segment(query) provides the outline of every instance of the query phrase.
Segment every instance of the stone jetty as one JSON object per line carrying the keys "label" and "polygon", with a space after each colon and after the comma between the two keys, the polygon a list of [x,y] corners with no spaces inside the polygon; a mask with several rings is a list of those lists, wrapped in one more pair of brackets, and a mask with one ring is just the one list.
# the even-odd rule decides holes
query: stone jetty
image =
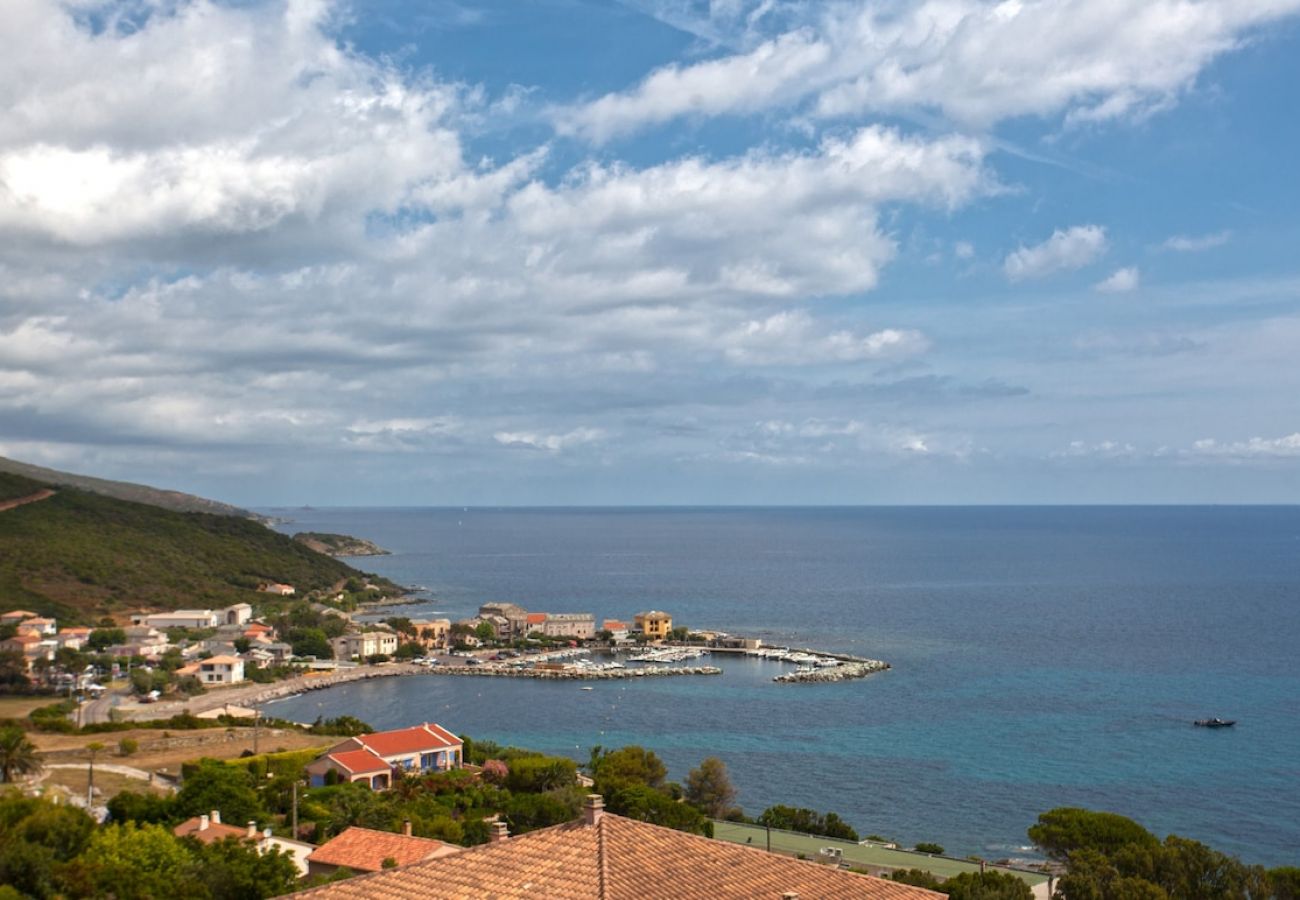
{"label": "stone jetty", "polygon": [[626,669],[593,670],[580,668],[566,669],[538,669],[500,668],[480,666],[435,666],[425,670],[432,675],[448,675],[526,678],[546,680],[580,680],[584,681],[611,680],[694,675],[721,675],[723,670],[714,666],[665,667]]}
{"label": "stone jetty", "polygon": [[858,662],[843,663],[835,667],[800,670],[775,676],[772,681],[780,683],[828,683],[863,678],[867,676],[891,668],[888,663],[877,660],[863,660]]}

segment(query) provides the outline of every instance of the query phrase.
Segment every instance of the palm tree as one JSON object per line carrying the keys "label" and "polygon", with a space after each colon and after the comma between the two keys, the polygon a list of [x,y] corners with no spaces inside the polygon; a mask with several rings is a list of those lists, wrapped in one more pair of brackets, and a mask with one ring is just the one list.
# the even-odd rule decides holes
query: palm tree
{"label": "palm tree", "polygon": [[15,776],[35,774],[42,769],[42,764],[37,754],[37,749],[26,737],[23,731],[17,727],[8,727],[0,731],[0,782],[9,783]]}

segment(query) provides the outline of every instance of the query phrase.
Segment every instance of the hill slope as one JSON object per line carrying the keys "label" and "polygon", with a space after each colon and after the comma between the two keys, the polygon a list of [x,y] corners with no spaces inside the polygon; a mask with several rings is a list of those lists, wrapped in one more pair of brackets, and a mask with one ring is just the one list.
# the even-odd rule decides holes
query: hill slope
{"label": "hill slope", "polygon": [[[19,607],[83,621],[144,606],[171,608],[221,606],[269,599],[254,590],[261,581],[293,583],[300,595],[312,589],[325,589],[363,573],[249,519],[195,512],[177,512],[59,486],[51,497],[0,511],[0,609]],[[15,475],[0,473],[0,501],[29,497],[50,485]]]}
{"label": "hill slope", "polygon": [[115,481],[59,471],[0,457],[0,472],[18,476],[51,485],[72,487],[118,499],[147,504],[179,512],[199,512],[257,518],[253,513],[232,505],[176,491],[164,490],[132,483]]}

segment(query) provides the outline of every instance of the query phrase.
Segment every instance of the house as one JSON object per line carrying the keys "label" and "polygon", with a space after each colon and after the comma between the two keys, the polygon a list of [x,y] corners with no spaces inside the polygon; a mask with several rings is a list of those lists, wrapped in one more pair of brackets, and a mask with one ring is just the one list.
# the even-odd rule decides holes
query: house
{"label": "house", "polygon": [[37,617],[37,613],[25,610],[14,610],[0,614],[0,625],[18,625],[20,622]]}
{"label": "house", "polygon": [[274,663],[278,665],[288,662],[293,656],[292,645],[282,642],[272,642],[258,645],[261,650],[271,654]]}
{"label": "house", "polygon": [[634,618],[635,630],[654,640],[666,640],[673,628],[671,616],[664,612],[654,610],[636,614]]}
{"label": "house", "polygon": [[580,639],[589,639],[594,637],[596,632],[594,615],[589,613],[552,613],[547,615],[541,629],[542,633],[549,637],[568,637]]}
{"label": "house", "polygon": [[107,651],[116,656],[131,656],[152,657],[161,655],[170,645],[167,636],[151,626],[129,626],[123,629],[126,640],[121,644],[110,647]]}
{"label": "house", "polygon": [[602,623],[601,630],[610,632],[613,641],[621,641],[627,639],[630,631],[630,626],[624,621],[612,619],[605,619]]}
{"label": "house", "polygon": [[194,817],[173,828],[173,834],[178,837],[192,837],[207,845],[228,838],[233,838],[255,844],[258,850],[263,853],[273,849],[289,854],[293,859],[301,878],[309,873],[308,857],[317,848],[313,844],[272,835],[269,828],[259,832],[254,822],[250,821],[242,828],[221,823],[220,810],[213,810],[208,814]]}
{"label": "house", "polygon": [[401,834],[373,830],[352,825],[332,839],[317,847],[308,858],[308,874],[312,876],[331,874],[342,867],[359,874],[382,871],[388,865],[403,865],[452,855],[462,851],[461,847],[438,840],[411,836],[411,822],[407,821]]}
{"label": "house", "polygon": [[547,613],[529,613],[526,618],[525,626],[527,636],[536,633],[543,633],[544,625],[547,619]]}
{"label": "house", "polygon": [[214,684],[234,684],[244,681],[244,661],[236,656],[220,655],[199,661],[198,679],[205,685]]}
{"label": "house", "polygon": [[449,645],[449,637],[451,624],[449,619],[442,618],[438,619],[430,619],[410,620],[416,634],[412,639],[428,650],[437,649],[446,649]]}
{"label": "house", "polygon": [[262,640],[269,641],[274,641],[277,636],[276,632],[273,626],[260,622],[248,622],[241,635],[249,640],[258,641]]}
{"label": "house", "polygon": [[480,617],[499,616],[507,622],[506,632],[498,636],[509,639],[525,636],[527,632],[528,620],[528,611],[517,604],[496,602],[481,605],[478,612]]}
{"label": "house", "polygon": [[36,617],[29,617],[19,622],[17,628],[21,631],[25,630],[29,631],[33,631],[43,636],[51,636],[56,634],[58,630],[56,620],[52,618]]}
{"label": "house", "polygon": [[258,591],[281,596],[291,596],[296,593],[296,589],[292,585],[280,583],[268,583],[259,586]]}
{"label": "house", "polygon": [[369,631],[371,632],[345,634],[330,641],[336,659],[345,660],[355,658],[365,659],[379,654],[392,655],[397,651],[398,639],[396,633],[384,631]]}
{"label": "house", "polygon": [[131,618],[134,625],[151,627],[165,630],[171,628],[205,629],[215,627],[220,624],[218,614],[211,610],[182,609],[169,612],[141,613],[133,614]]}
{"label": "house", "polygon": [[68,648],[74,650],[80,650],[88,641],[92,629],[88,627],[66,627],[60,629],[55,636],[55,640],[59,648]]}
{"label": "house", "polygon": [[332,770],[340,781],[367,783],[372,789],[381,790],[390,787],[394,770],[405,772],[434,772],[460,768],[462,764],[463,742],[454,734],[433,722],[408,728],[357,736],[337,745],[307,766],[312,786],[325,785],[327,773]]}
{"label": "house", "polygon": [[27,669],[30,672],[35,661],[39,659],[53,659],[53,646],[42,640],[41,636],[34,632],[29,631],[18,634],[13,637],[0,641],[0,652],[16,652],[22,655]]}
{"label": "house", "polygon": [[487,900],[491,898],[549,897],[576,900],[771,900],[796,897],[812,900],[939,900],[944,894],[744,846],[706,838],[604,812],[600,795],[589,795],[580,820],[509,837],[504,823],[495,823],[491,842],[456,853],[325,885],[296,895],[327,900],[369,900],[375,898],[455,897],[459,900]]}
{"label": "house", "polygon": [[229,625],[242,625],[249,622],[252,619],[253,609],[251,605],[246,603],[238,603],[226,608],[221,611],[220,617],[221,621],[220,624]]}

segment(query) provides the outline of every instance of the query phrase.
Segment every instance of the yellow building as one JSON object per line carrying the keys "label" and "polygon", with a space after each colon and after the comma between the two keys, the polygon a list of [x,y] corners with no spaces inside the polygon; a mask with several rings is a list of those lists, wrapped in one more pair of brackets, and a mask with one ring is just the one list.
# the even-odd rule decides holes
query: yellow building
{"label": "yellow building", "polygon": [[673,627],[672,618],[669,614],[659,611],[650,611],[636,614],[634,618],[635,629],[653,640],[662,640],[667,638]]}

